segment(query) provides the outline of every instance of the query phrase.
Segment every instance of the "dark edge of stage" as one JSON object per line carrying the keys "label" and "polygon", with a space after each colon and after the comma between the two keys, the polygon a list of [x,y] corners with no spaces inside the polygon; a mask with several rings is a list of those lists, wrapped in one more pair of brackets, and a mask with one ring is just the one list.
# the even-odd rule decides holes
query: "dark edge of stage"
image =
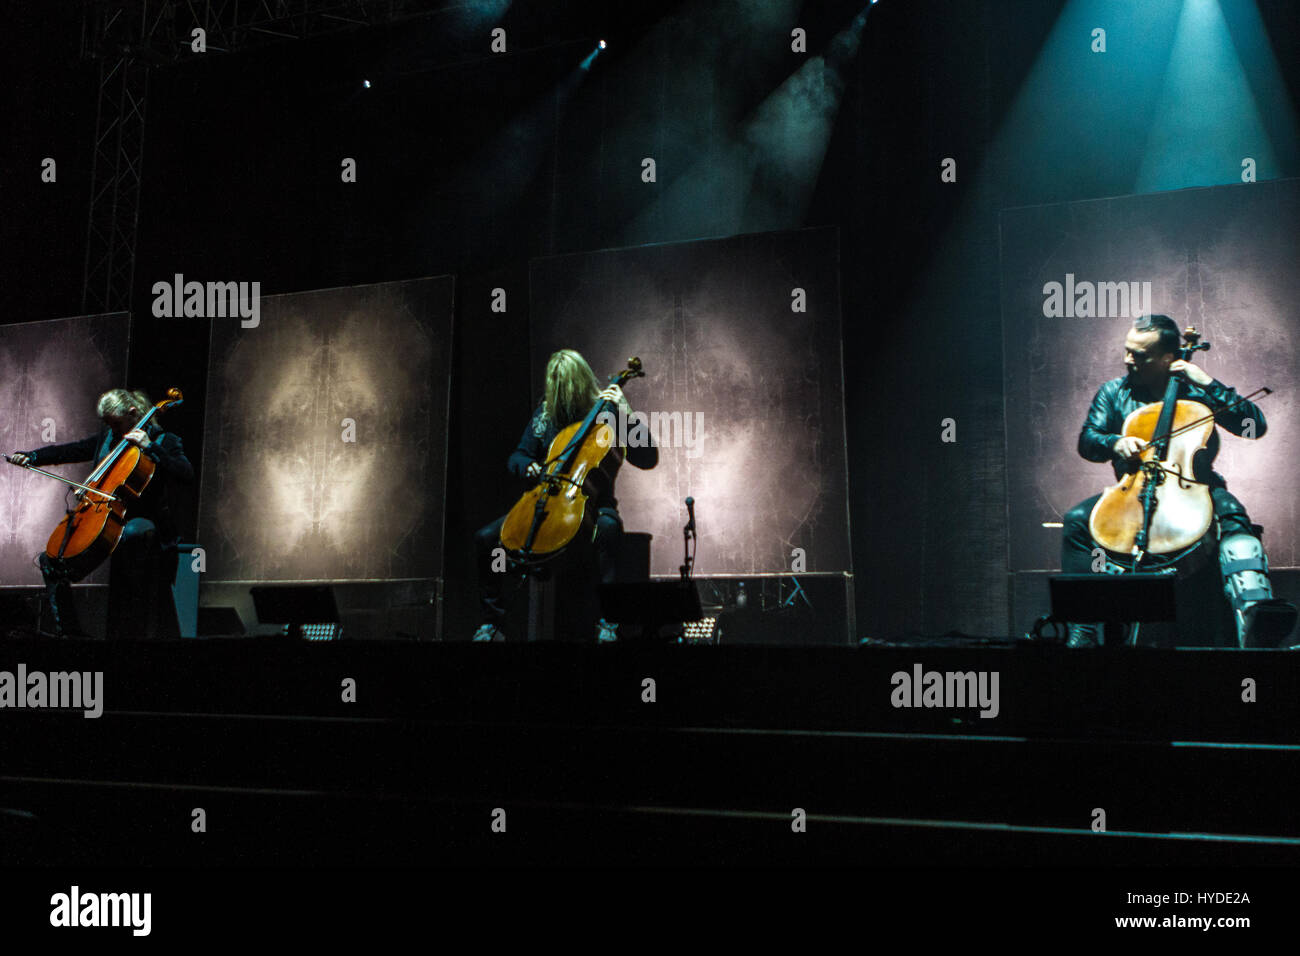
{"label": "dark edge of stage", "polygon": [[[50,865],[260,865],[704,864],[1183,865],[1295,863],[1300,837],[1292,788],[1300,752],[1300,657],[1284,651],[1113,649],[1078,651],[1048,646],[796,648],[701,646],[258,641],[223,639],[117,643],[12,639],[0,645],[0,671],[102,673],[102,715],[15,707],[5,696],[0,797],[11,863]],[[931,672],[967,674],[973,700],[925,698]],[[500,807],[508,815],[510,841],[495,840],[488,816]],[[795,807],[807,813],[808,840],[789,841]],[[195,806],[213,821],[206,834],[189,830]]]}
{"label": "dark edge of stage", "polygon": [[[246,941],[250,925],[285,925],[298,942],[367,941],[376,921],[501,932],[485,915],[514,914],[509,926],[545,926],[561,904],[579,905],[590,933],[614,933],[653,912],[657,925],[735,921],[735,902],[808,901],[852,933],[888,923],[1022,939],[1067,931],[1076,938],[1114,934],[1125,920],[1248,919],[1256,929],[1285,924],[1300,839],[1294,796],[1300,741],[1300,657],[1290,652],[1110,648],[1080,651],[1026,641],[794,647],[661,644],[461,643],[231,638],[122,642],[15,639],[0,641],[0,671],[102,673],[102,713],[0,708],[0,882],[21,929],[40,936],[59,893],[150,893],[154,937]],[[902,676],[917,670],[984,675],[984,699],[973,707],[896,706]],[[546,881],[538,871],[574,868],[572,876]],[[741,935],[767,920],[739,921]]]}

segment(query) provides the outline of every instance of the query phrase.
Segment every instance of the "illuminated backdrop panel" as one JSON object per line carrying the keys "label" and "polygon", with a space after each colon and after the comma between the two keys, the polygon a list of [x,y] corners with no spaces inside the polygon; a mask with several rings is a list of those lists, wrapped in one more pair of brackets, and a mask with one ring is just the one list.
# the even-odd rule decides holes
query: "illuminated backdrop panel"
{"label": "illuminated backdrop panel", "polygon": [[1243,395],[1264,384],[1276,392],[1259,403],[1269,427],[1260,441],[1245,440],[1219,429],[1221,446],[1215,466],[1255,522],[1265,527],[1264,541],[1273,567],[1297,565],[1297,519],[1300,515],[1300,407],[1294,391],[1300,376],[1300,242],[1294,225],[1300,220],[1300,181],[1288,180],[1208,188],[1009,210],[1002,215],[1002,264],[1010,570],[1060,569],[1060,531],[1042,525],[1060,520],[1065,510],[1115,482],[1109,465],[1086,462],[1076,454],[1076,440],[1095,391],[1104,381],[1124,375],[1122,342],[1133,318],[1120,315],[1045,317],[1045,284],[1073,279],[1076,303],[1087,298],[1086,282],[1150,282],[1150,311],[1169,315],[1183,328],[1193,324],[1213,346],[1193,361]]}
{"label": "illuminated backdrop panel", "polygon": [[208,550],[207,581],[286,581],[433,578],[441,576],[453,281],[445,277],[268,297],[262,300],[260,326],[244,329],[238,319],[213,319],[200,517],[200,544]]}
{"label": "illuminated backdrop panel", "polygon": [[[118,313],[0,326],[0,448],[7,453],[76,440],[97,432],[102,425],[94,410],[99,394],[125,383],[128,330],[127,313]],[[42,584],[41,574],[33,562],[66,512],[66,502],[72,502],[72,490],[65,485],[0,461],[0,530],[5,544],[0,559],[0,585]],[[77,480],[85,479],[94,463],[51,466],[46,470]],[[107,580],[107,563],[86,579],[86,583],[101,583]]]}
{"label": "illuminated backdrop panel", "polygon": [[653,533],[652,574],[675,574],[682,559],[681,534],[686,496],[695,497],[698,529],[697,571],[702,574],[790,572],[795,549],[801,549],[807,572],[850,571],[839,293],[838,233],[832,228],[625,249],[534,261],[530,271],[533,383],[539,398],[546,359],[557,348],[577,348],[604,380],[635,354],[643,360],[646,375],[625,388],[634,410],[664,416],[669,440],[678,434],[675,421],[700,423],[698,435],[681,428],[682,440],[661,449],[659,466],[649,472],[623,465],[616,489],[625,529]]}

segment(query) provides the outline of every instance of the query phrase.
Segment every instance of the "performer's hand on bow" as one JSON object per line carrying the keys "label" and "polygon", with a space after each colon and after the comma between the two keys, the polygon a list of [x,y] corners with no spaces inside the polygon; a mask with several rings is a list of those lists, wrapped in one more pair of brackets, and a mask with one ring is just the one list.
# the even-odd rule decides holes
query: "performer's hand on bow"
{"label": "performer's hand on bow", "polygon": [[1169,371],[1173,373],[1182,373],[1195,384],[1203,386],[1211,384],[1213,378],[1198,366],[1185,360],[1175,360],[1170,364]]}
{"label": "performer's hand on bow", "polygon": [[17,466],[27,466],[30,460],[30,456],[24,453],[16,452],[15,453],[6,457],[9,462]]}
{"label": "performer's hand on bow", "polygon": [[140,429],[133,429],[123,436],[125,440],[137,446],[142,450],[147,449],[152,442],[144,430]]}
{"label": "performer's hand on bow", "polygon": [[1147,443],[1141,439],[1134,436],[1121,436],[1113,446],[1113,450],[1123,460],[1127,460],[1140,454],[1143,449],[1147,447]]}

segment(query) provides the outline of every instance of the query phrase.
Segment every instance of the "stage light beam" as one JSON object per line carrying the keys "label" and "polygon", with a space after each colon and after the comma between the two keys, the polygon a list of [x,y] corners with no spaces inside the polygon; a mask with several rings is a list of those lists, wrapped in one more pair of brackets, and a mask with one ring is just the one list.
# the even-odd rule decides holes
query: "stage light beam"
{"label": "stage light beam", "polygon": [[858,52],[866,21],[865,10],[832,39],[824,55],[811,56],[756,108],[735,134],[671,184],[663,196],[638,216],[624,233],[627,242],[669,241],[796,228],[802,225],[813,195],[842,98],[846,68]]}
{"label": "stage light beam", "polygon": [[[1247,157],[1254,158],[1259,179],[1278,176],[1277,158],[1219,0],[1184,0],[1154,119],[1146,140],[1134,191],[1144,192],[1241,182],[1242,160]],[[1272,55],[1265,49],[1257,52],[1264,58],[1252,63],[1252,70],[1266,69]],[[1245,0],[1245,5],[1254,8],[1253,0]]]}
{"label": "stage light beam", "polygon": [[592,64],[600,53],[607,46],[606,41],[602,39],[587,57],[579,64],[579,68],[583,70],[589,70]]}
{"label": "stage light beam", "polygon": [[453,30],[464,35],[480,33],[489,27],[500,23],[511,6],[512,0],[464,0],[450,9],[452,16],[451,23]]}

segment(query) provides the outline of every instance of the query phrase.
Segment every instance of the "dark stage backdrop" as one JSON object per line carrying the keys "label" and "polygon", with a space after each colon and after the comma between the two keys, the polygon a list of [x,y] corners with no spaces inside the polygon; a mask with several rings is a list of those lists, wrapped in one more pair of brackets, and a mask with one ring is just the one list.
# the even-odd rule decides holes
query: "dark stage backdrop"
{"label": "dark stage backdrop", "polygon": [[[530,266],[533,392],[540,401],[546,360],[553,351],[565,347],[580,350],[603,381],[634,355],[642,358],[647,377],[631,381],[625,390],[634,409],[702,423],[702,428],[661,449],[658,468],[644,472],[625,464],[618,475],[617,495],[626,530],[653,533],[652,574],[675,574],[682,558],[681,529],[686,520],[684,498],[694,496],[697,516],[697,571],[702,574],[790,572],[793,549],[803,548],[808,572],[851,571],[848,528],[837,229],[818,229],[635,248],[536,260]],[[794,289],[801,289],[805,311],[794,311]],[[661,429],[660,441],[670,441],[677,430]]]}
{"label": "dark stage backdrop", "polygon": [[1182,327],[1193,324],[1213,346],[1193,359],[1209,374],[1245,394],[1264,384],[1276,391],[1259,403],[1269,427],[1260,441],[1245,440],[1219,429],[1221,447],[1215,466],[1256,523],[1263,524],[1270,563],[1278,567],[1297,565],[1297,519],[1300,508],[1300,406],[1295,397],[1300,374],[1300,252],[1300,180],[1285,180],[1008,210],[1002,214],[1002,271],[1010,570],[1060,569],[1060,530],[1041,527],[1114,481],[1109,465],[1086,462],[1076,454],[1077,437],[1097,387],[1124,374],[1122,345],[1131,317],[1046,317],[1044,309],[1046,283],[1085,282],[1150,282],[1151,311],[1170,315]]}
{"label": "dark stage backdrop", "polygon": [[[123,313],[0,326],[0,448],[9,453],[81,439],[102,427],[94,408],[100,393],[123,384],[126,371],[129,318]],[[73,490],[53,480],[0,462],[0,524],[5,545],[0,560],[0,585],[40,585],[42,576],[33,561],[66,511],[65,493]],[[94,463],[51,466],[48,470],[78,481],[86,478]],[[107,581],[107,563],[85,580],[90,584]]]}
{"label": "dark stage backdrop", "polygon": [[259,327],[243,329],[238,319],[213,319],[198,542],[208,551],[206,581],[238,582],[436,578],[441,576],[453,279],[441,277],[263,298]]}

